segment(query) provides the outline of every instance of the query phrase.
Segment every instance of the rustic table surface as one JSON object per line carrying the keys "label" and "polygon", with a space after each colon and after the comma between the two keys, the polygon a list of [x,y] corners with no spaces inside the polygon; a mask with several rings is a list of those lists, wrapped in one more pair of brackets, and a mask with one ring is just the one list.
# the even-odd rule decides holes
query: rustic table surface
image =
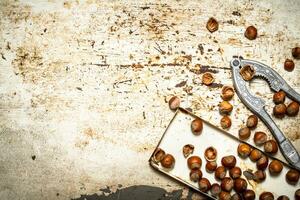
{"label": "rustic table surface", "polygon": [[[292,58],[290,49],[300,45],[300,4],[298,0],[226,1],[215,1],[159,0],[150,2],[133,0],[128,1],[92,0],[83,1],[31,0],[10,1],[2,0],[0,4],[0,188],[0,199],[103,199],[112,192],[110,199],[124,199],[133,194],[138,200],[142,195],[149,199],[168,198],[194,199],[202,198],[176,182],[154,171],[148,164],[148,160],[173,115],[169,109],[167,102],[171,96],[176,95],[181,98],[183,107],[192,109],[194,113],[218,126],[221,117],[218,112],[218,104],[221,100],[220,92],[222,85],[232,85],[229,63],[233,55],[241,55],[245,58],[258,60],[269,65],[279,72],[290,85],[300,92],[300,60],[294,60],[296,66],[294,72],[286,72],[282,66],[286,58]],[[300,116],[275,120],[279,127],[293,142],[300,151]],[[245,124],[247,116],[251,114],[236,96],[231,101],[234,107],[231,117],[233,125],[228,131],[237,136],[238,129]],[[250,90],[267,101],[267,109],[270,113],[273,106],[272,93],[264,80],[251,81]],[[243,34],[248,25],[255,25],[258,30],[258,39],[251,41],[245,38]],[[208,18],[214,16],[219,22],[219,30],[211,34],[205,27]],[[208,71],[215,75],[215,83],[209,87],[201,84],[201,75]],[[257,130],[269,132],[260,120]],[[277,158],[283,159],[279,152]]]}

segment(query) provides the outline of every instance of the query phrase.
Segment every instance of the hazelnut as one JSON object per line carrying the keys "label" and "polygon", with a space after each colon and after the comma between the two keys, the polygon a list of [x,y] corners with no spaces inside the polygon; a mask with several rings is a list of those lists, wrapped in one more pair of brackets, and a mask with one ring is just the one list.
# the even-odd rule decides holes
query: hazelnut
{"label": "hazelnut", "polygon": [[201,178],[199,181],[199,187],[200,191],[205,192],[209,191],[211,186],[211,185],[208,179],[206,178]]}
{"label": "hazelnut", "polygon": [[274,200],[274,195],[272,193],[268,192],[264,192],[260,194],[259,199],[260,200]]}
{"label": "hazelnut", "polygon": [[227,129],[230,128],[231,124],[231,120],[229,116],[227,115],[225,116],[223,116],[220,121],[221,126],[223,129]]}
{"label": "hazelnut", "polygon": [[207,86],[211,85],[214,81],[214,78],[212,74],[208,72],[205,72],[202,76],[202,83]]}
{"label": "hazelnut", "polygon": [[238,147],[238,150],[237,150],[240,157],[245,158],[249,156],[251,152],[252,149],[251,148],[248,144],[244,143],[240,143]]}
{"label": "hazelnut", "polygon": [[263,156],[256,162],[257,169],[261,170],[265,170],[267,168],[268,164],[268,159],[265,155],[261,155]]}
{"label": "hazelnut", "polygon": [[226,177],[222,179],[221,184],[221,189],[225,191],[230,192],[232,190],[234,183],[232,179],[228,177]]}
{"label": "hazelnut", "polygon": [[265,171],[260,170],[256,170],[258,171],[254,172],[254,179],[253,177],[254,181],[255,181],[259,183],[265,180],[266,176],[266,175]]}
{"label": "hazelnut", "polygon": [[241,178],[237,178],[236,180],[235,178],[234,185],[234,189],[237,193],[241,193],[247,189],[247,185],[248,185],[245,179]]}
{"label": "hazelnut", "polygon": [[220,194],[221,190],[221,188],[219,184],[217,183],[215,183],[211,185],[211,187],[210,191],[212,196],[216,197]]}
{"label": "hazelnut", "polygon": [[295,200],[300,200],[300,189],[298,189],[295,191],[294,198],[295,196]]}
{"label": "hazelnut", "polygon": [[293,185],[297,184],[297,183],[299,179],[299,172],[297,170],[291,169],[286,173],[286,179],[288,183]]}
{"label": "hazelnut", "polygon": [[260,150],[254,149],[253,149],[250,154],[250,156],[249,156],[251,160],[255,162],[256,161],[262,157],[262,152]]}
{"label": "hazelnut", "polygon": [[289,116],[296,116],[298,114],[299,110],[299,103],[293,101],[293,102],[290,103],[287,107],[286,114]]}
{"label": "hazelnut", "polygon": [[277,153],[278,149],[278,146],[275,140],[269,140],[265,142],[264,147],[264,151],[267,153],[273,154]]}
{"label": "hazelnut", "polygon": [[233,106],[227,101],[222,101],[219,105],[219,111],[221,114],[225,114],[225,115],[227,114],[231,114],[229,113],[233,110]]}
{"label": "hazelnut", "polygon": [[297,59],[300,59],[300,47],[296,47],[292,49],[292,56]]}
{"label": "hazelnut", "polygon": [[188,165],[189,168],[192,169],[200,169],[202,164],[202,161],[200,157],[196,156],[192,156],[190,157],[189,157],[187,161]]}
{"label": "hazelnut", "polygon": [[229,86],[223,86],[222,89],[221,94],[221,98],[226,101],[231,100],[234,95],[234,91],[233,87]]}
{"label": "hazelnut", "polygon": [[245,66],[244,65],[240,71],[240,74],[245,81],[248,81],[252,80],[253,76],[254,78],[255,73],[255,69],[252,67],[254,66],[246,65]]}
{"label": "hazelnut", "polygon": [[289,200],[289,196],[288,198],[286,195],[282,195],[278,197],[277,200]]}
{"label": "hazelnut", "polygon": [[294,70],[295,65],[293,61],[294,60],[288,59],[286,59],[284,63],[284,68],[285,70],[290,72]]}
{"label": "hazelnut", "polygon": [[248,190],[250,189],[246,190],[243,192],[243,196],[244,200],[254,200],[256,195],[255,196],[255,192],[252,190]]}
{"label": "hazelnut", "polygon": [[157,163],[162,162],[160,161],[164,158],[165,154],[165,151],[159,148],[157,148],[154,153],[152,158],[155,163]]}
{"label": "hazelnut", "polygon": [[249,26],[248,28],[247,26],[246,32],[245,30],[244,35],[247,39],[252,40],[256,39],[257,35],[257,29],[253,26]]}
{"label": "hazelnut", "polygon": [[191,129],[195,136],[196,135],[200,135],[202,131],[203,127],[203,123],[201,119],[199,118],[197,118],[193,120],[191,124]]}
{"label": "hazelnut", "polygon": [[182,149],[184,157],[186,158],[194,152],[194,145],[190,144],[186,144],[183,148],[183,151]]}
{"label": "hazelnut", "polygon": [[192,169],[190,172],[190,180],[194,182],[195,182],[199,181],[202,177],[202,173],[200,169]]}
{"label": "hazelnut", "polygon": [[208,173],[209,171],[210,173],[216,170],[217,166],[217,163],[214,161],[210,161],[208,162],[207,162],[205,167]]}
{"label": "hazelnut", "polygon": [[250,129],[248,127],[244,127],[240,129],[239,130],[238,135],[239,133],[239,137],[241,140],[245,140],[249,138],[251,133]]}
{"label": "hazelnut", "polygon": [[217,31],[218,29],[218,23],[216,19],[212,17],[207,21],[206,27],[211,33]]}
{"label": "hazelnut", "polygon": [[221,191],[219,195],[219,199],[222,200],[231,200],[231,197],[230,193],[225,191]]}
{"label": "hazelnut", "polygon": [[241,194],[235,193],[231,196],[231,200],[242,200],[242,197],[239,195]]}
{"label": "hazelnut", "polygon": [[166,154],[161,161],[161,165],[166,168],[172,168],[174,166],[175,162],[175,158],[170,154]]}
{"label": "hazelnut", "polygon": [[177,96],[173,96],[169,101],[169,108],[172,110],[176,110],[180,105],[180,100]]}
{"label": "hazelnut", "polygon": [[283,169],[283,165],[280,161],[276,160],[273,160],[269,165],[269,170],[270,174],[275,175],[279,174],[282,170]]}
{"label": "hazelnut", "polygon": [[210,146],[211,147],[206,148],[204,155],[206,160],[209,161],[215,161],[217,157],[217,151],[214,147]]}
{"label": "hazelnut", "polygon": [[267,136],[266,133],[262,132],[255,132],[254,137],[254,143],[259,146],[264,144],[267,140]]}
{"label": "hazelnut", "polygon": [[242,173],[241,169],[238,167],[234,167],[229,170],[229,174],[231,178],[235,179],[240,177]]}
{"label": "hazelnut", "polygon": [[273,97],[273,101],[275,104],[279,104],[284,103],[286,95],[284,91],[280,91],[275,93],[274,93]]}
{"label": "hazelnut", "polygon": [[286,108],[287,109],[285,104],[282,103],[282,104],[275,105],[273,109],[273,113],[276,118],[280,118],[280,119],[284,117],[286,112]]}
{"label": "hazelnut", "polygon": [[258,123],[258,119],[256,115],[250,115],[247,119],[246,126],[249,128],[255,128],[256,127]]}
{"label": "hazelnut", "polygon": [[222,165],[227,168],[229,168],[229,169],[234,167],[236,164],[236,158],[232,155],[228,155],[230,156],[224,156],[221,160]]}
{"label": "hazelnut", "polygon": [[224,166],[220,166],[216,168],[215,173],[215,178],[218,179],[223,179],[226,175],[226,170]]}

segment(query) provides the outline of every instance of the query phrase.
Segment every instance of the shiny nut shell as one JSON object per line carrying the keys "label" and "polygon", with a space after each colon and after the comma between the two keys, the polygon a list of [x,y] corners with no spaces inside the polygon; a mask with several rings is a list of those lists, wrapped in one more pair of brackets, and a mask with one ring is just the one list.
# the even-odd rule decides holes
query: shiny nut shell
{"label": "shiny nut shell", "polygon": [[221,126],[223,129],[227,129],[231,127],[231,120],[229,116],[227,115],[225,116],[223,116],[220,121]]}
{"label": "shiny nut shell", "polygon": [[300,189],[298,189],[295,191],[294,198],[295,196],[295,200],[300,200]]}
{"label": "shiny nut shell", "polygon": [[275,175],[279,174],[282,170],[283,169],[283,165],[280,161],[276,160],[274,160],[270,162],[269,167],[269,172],[274,175]]}
{"label": "shiny nut shell", "polygon": [[293,185],[297,184],[297,183],[299,179],[299,175],[300,177],[299,171],[298,171],[294,169],[290,169],[286,174],[286,179],[288,183]]}
{"label": "shiny nut shell", "polygon": [[210,191],[212,196],[217,197],[220,193],[222,191],[220,185],[217,183],[215,183],[211,185],[211,187]]}
{"label": "shiny nut shell", "polygon": [[206,148],[204,155],[205,159],[208,161],[215,161],[217,157],[217,151],[214,147],[210,146],[211,147]]}
{"label": "shiny nut shell", "polygon": [[266,179],[266,175],[265,171],[261,170],[256,170],[258,171],[254,172],[254,176],[253,180],[259,183],[265,180]]}
{"label": "shiny nut shell", "polygon": [[223,86],[222,89],[221,94],[221,98],[226,101],[229,101],[234,95],[234,91],[233,87],[229,86]]}
{"label": "shiny nut shell", "polygon": [[194,182],[195,182],[199,181],[202,177],[202,173],[200,169],[192,169],[190,172],[190,180]]}
{"label": "shiny nut shell", "polygon": [[234,185],[234,181],[230,178],[228,177],[224,177],[226,178],[223,178],[221,182],[221,186],[222,190],[229,192],[231,191]]}
{"label": "shiny nut shell", "polygon": [[222,200],[231,200],[231,197],[230,193],[225,191],[221,191],[219,195],[219,199]]}
{"label": "shiny nut shell", "polygon": [[220,114],[226,115],[231,113],[230,112],[233,110],[233,106],[227,101],[222,101],[219,105],[219,110]]}
{"label": "shiny nut shell", "polygon": [[247,39],[252,40],[256,39],[257,35],[257,30],[254,26],[251,26],[247,27],[247,28],[244,33],[244,35]]}
{"label": "shiny nut shell", "polygon": [[245,143],[241,143],[240,145],[239,143],[238,149],[239,150],[237,150],[240,157],[245,158],[249,156],[252,150],[250,146],[249,145]]}
{"label": "shiny nut shell", "polygon": [[238,135],[239,133],[239,137],[241,140],[245,140],[249,138],[251,133],[250,129],[248,127],[244,127],[240,129],[239,130]]}
{"label": "shiny nut shell", "polygon": [[230,156],[224,156],[221,160],[222,165],[227,168],[229,168],[229,169],[234,167],[236,164],[236,158],[232,155],[228,155]]}
{"label": "shiny nut shell", "polygon": [[286,95],[284,91],[280,91],[275,93],[274,93],[273,97],[273,101],[275,104],[279,104],[284,103]]}
{"label": "shiny nut shell", "polygon": [[199,190],[203,192],[208,192],[210,190],[211,186],[211,185],[208,179],[206,178],[201,178],[198,183],[199,183]]}
{"label": "shiny nut shell", "polygon": [[254,191],[252,190],[246,190],[242,193],[244,200],[255,200],[255,198],[256,196]]}
{"label": "shiny nut shell", "polygon": [[296,59],[300,59],[300,47],[294,47],[292,50],[292,56]]}
{"label": "shiny nut shell", "polygon": [[217,167],[217,165],[216,161],[208,161],[205,166],[207,172],[211,173],[215,171]]}
{"label": "shiny nut shell", "polygon": [[269,140],[265,142],[264,147],[264,151],[268,153],[273,154],[277,153],[278,150],[278,146],[275,140]]}
{"label": "shiny nut shell", "polygon": [[275,117],[280,119],[284,117],[286,113],[287,108],[285,104],[281,103],[282,104],[278,104],[274,106],[273,110],[273,114]]}
{"label": "shiny nut shell", "polygon": [[234,189],[236,192],[241,193],[246,190],[248,185],[246,180],[242,178],[238,178],[234,180]]}
{"label": "shiny nut shell", "polygon": [[254,143],[259,146],[264,144],[267,140],[267,136],[266,133],[259,131],[257,132],[255,132],[254,137]]}
{"label": "shiny nut shell", "polygon": [[226,174],[226,168],[224,166],[220,166],[216,168],[215,173],[215,178],[217,179],[221,179],[225,178]]}
{"label": "shiny nut shell", "polygon": [[253,115],[251,115],[247,118],[246,125],[247,127],[252,129],[256,127],[258,123],[258,119],[257,116]]}
{"label": "shiny nut shell", "polygon": [[259,199],[260,200],[274,200],[274,195],[270,192],[264,192],[260,194]]}
{"label": "shiny nut shell", "polygon": [[201,158],[197,156],[192,156],[190,157],[189,157],[187,161],[188,165],[189,168],[192,169],[197,169],[201,168],[202,162]]}
{"label": "shiny nut shell", "polygon": [[288,59],[286,59],[284,63],[284,68],[285,70],[290,72],[294,70],[295,65],[293,61],[294,60]]}
{"label": "shiny nut shell", "polygon": [[176,110],[180,105],[180,100],[177,96],[173,96],[169,101],[169,108],[172,110]]}
{"label": "shiny nut shell", "polygon": [[203,121],[199,118],[194,119],[191,123],[191,129],[195,136],[196,135],[200,135],[203,129]]}
{"label": "shiny nut shell", "polygon": [[268,164],[268,162],[269,162],[267,157],[264,155],[256,162],[257,169],[261,170],[265,170],[267,168]]}
{"label": "shiny nut shell", "polygon": [[250,160],[254,162],[261,158],[263,154],[262,153],[261,151],[257,149],[253,149],[250,154],[249,156]]}
{"label": "shiny nut shell", "polygon": [[234,167],[229,170],[229,174],[231,178],[235,179],[240,177],[242,173],[241,169],[240,168],[236,166],[237,167]]}
{"label": "shiny nut shell", "polygon": [[161,165],[166,168],[172,168],[174,166],[175,162],[175,158],[170,154],[166,154],[161,161]]}
{"label": "shiny nut shell", "polygon": [[286,113],[288,116],[296,116],[298,114],[299,110],[299,103],[295,102],[292,102],[287,106]]}

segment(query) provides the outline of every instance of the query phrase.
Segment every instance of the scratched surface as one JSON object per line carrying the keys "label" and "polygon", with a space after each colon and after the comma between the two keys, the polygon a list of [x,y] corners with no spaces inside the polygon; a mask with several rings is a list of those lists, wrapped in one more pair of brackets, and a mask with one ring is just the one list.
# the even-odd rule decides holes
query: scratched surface
{"label": "scratched surface", "polygon": [[[0,169],[0,199],[61,199],[80,198],[80,195],[100,195],[106,192],[100,189],[108,187],[112,191],[136,185],[146,185],[164,188],[167,191],[180,191],[183,186],[153,171],[148,164],[148,160],[173,114],[168,108],[167,101],[173,94],[181,97],[183,107],[190,107],[193,112],[218,126],[220,118],[217,105],[221,101],[220,92],[222,85],[232,85],[229,63],[233,55],[241,55],[246,58],[259,60],[271,66],[284,77],[290,85],[300,92],[300,60],[294,60],[296,65],[294,72],[284,72],[283,63],[286,58],[291,58],[291,48],[300,44],[300,4],[298,0],[283,1],[279,0],[269,1],[212,1],[208,0],[194,1],[153,1],[149,4],[144,1],[54,1],[9,1],[1,0],[0,5]],[[300,116],[292,118],[286,117],[282,120],[275,121],[300,151]],[[227,131],[235,135],[250,113],[235,95],[231,103],[235,106],[231,116],[234,125]],[[267,102],[268,112],[273,108],[272,93],[263,80],[255,80],[250,85],[251,91],[264,98]],[[258,30],[258,38],[252,42],[248,40],[242,35],[248,25],[255,25]],[[206,22],[212,15],[219,21],[219,30],[211,35],[205,28]],[[216,80],[210,88],[201,84],[201,75],[207,71],[212,72]],[[260,121],[257,129],[268,132]],[[188,193],[185,187],[181,198],[187,198]]]}

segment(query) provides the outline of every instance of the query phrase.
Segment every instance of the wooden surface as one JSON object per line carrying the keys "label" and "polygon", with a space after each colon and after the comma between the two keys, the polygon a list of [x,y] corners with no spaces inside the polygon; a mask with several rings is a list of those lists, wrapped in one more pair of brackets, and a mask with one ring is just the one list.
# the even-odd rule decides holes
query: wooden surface
{"label": "wooden surface", "polygon": [[[217,105],[221,101],[220,90],[222,85],[232,85],[229,63],[233,55],[241,55],[245,58],[258,60],[272,66],[293,87],[300,93],[300,60],[295,60],[296,67],[293,72],[284,72],[283,63],[286,58],[291,58],[291,48],[300,45],[300,4],[298,0],[283,1],[279,0],[267,1],[212,1],[208,0],[194,1],[153,1],[149,4],[144,1],[43,1],[4,1],[0,2],[0,119],[0,199],[63,199],[76,198],[83,194],[103,193],[98,190],[107,186],[114,190],[119,187],[126,187],[134,185],[149,185],[161,187],[169,191],[183,187],[153,171],[148,164],[148,160],[173,114],[166,103],[171,96],[176,95],[181,98],[183,107],[191,108],[193,112],[218,126],[220,118]],[[283,131],[293,142],[300,152],[300,115],[293,118],[286,117],[275,121]],[[231,116],[233,124],[229,132],[235,135],[250,113],[235,95],[231,103],[235,106]],[[251,91],[263,97],[267,102],[267,108],[270,113],[273,107],[272,93],[264,81],[255,79],[250,85]],[[258,38],[253,41],[247,40],[243,35],[245,28],[252,24],[258,28]],[[202,73],[207,71],[214,73],[216,82],[210,88],[201,84]],[[206,22],[213,15],[219,22],[219,30],[212,34],[205,29]],[[260,121],[257,130],[268,131]]]}

